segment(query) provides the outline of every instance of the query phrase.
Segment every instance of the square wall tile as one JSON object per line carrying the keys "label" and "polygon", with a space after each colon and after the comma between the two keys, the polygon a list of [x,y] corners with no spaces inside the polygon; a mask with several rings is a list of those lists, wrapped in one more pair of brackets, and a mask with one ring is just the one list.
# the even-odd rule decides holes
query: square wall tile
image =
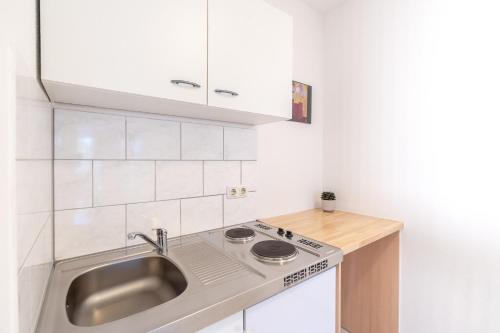
{"label": "square wall tile", "polygon": [[101,206],[131,203],[147,202],[155,200],[155,161],[93,161],[93,186],[94,206]]}
{"label": "square wall tile", "polygon": [[54,160],[54,198],[55,210],[92,207],[92,161],[80,160]]}
{"label": "square wall tile", "polygon": [[52,214],[49,212],[41,212],[43,213],[22,214],[16,216],[17,232],[18,265],[19,269],[23,263],[27,260],[28,255],[32,249],[37,239],[42,232],[43,228],[48,225],[52,225]]}
{"label": "square wall tile", "polygon": [[25,100],[17,98],[16,118],[16,157],[19,159],[52,159],[52,107],[48,101]]}
{"label": "square wall tile", "polygon": [[[168,230],[168,238],[180,236],[180,200],[174,200],[172,201],[165,201],[127,205],[127,234],[131,232],[141,232],[156,240],[156,232],[151,229],[155,228],[163,228]],[[138,238],[135,240],[127,240],[127,246],[143,243],[145,242]]]}
{"label": "square wall tile", "polygon": [[18,160],[16,163],[16,182],[17,186],[16,201],[18,214],[25,214],[41,212],[48,212],[52,211],[52,160]]}
{"label": "square wall tile", "polygon": [[182,151],[182,160],[223,160],[223,128],[219,126],[188,123],[182,123],[181,133]]}
{"label": "square wall tile", "polygon": [[257,169],[257,161],[242,161],[242,185],[247,186],[248,190],[251,191],[257,191],[258,176],[257,175],[258,170]]}
{"label": "square wall tile", "polygon": [[48,219],[43,226],[40,232],[37,236],[34,242],[22,267],[39,266],[39,265],[52,264],[53,258],[53,246],[52,248],[53,240],[53,232],[52,219]]}
{"label": "square wall tile", "polygon": [[26,266],[21,269],[18,275],[18,298],[19,302],[18,306],[19,312],[19,333],[31,333],[35,332],[38,319],[43,303],[45,292],[48,284],[52,269],[52,262],[51,262],[40,265]]}
{"label": "square wall tile", "polygon": [[219,228],[223,226],[223,196],[212,196],[208,197],[185,199],[181,200],[181,234],[184,235]]}
{"label": "square wall tile", "polygon": [[194,197],[203,195],[203,162],[199,161],[158,161],[156,164],[156,200],[166,200],[182,198]]}
{"label": "square wall tile", "polygon": [[58,260],[119,248],[125,246],[126,219],[126,207],[124,206],[115,206],[59,211],[55,212],[55,258]]}
{"label": "square wall tile", "polygon": [[226,187],[231,186],[236,186],[240,185],[241,177],[241,162],[237,161],[208,161],[204,163],[204,194],[207,195],[226,194]]}
{"label": "square wall tile", "polygon": [[125,159],[125,117],[112,115],[108,115],[89,112],[85,112],[62,110],[56,110],[54,117],[54,137],[55,159]]}
{"label": "square wall tile", "polygon": [[225,127],[224,130],[224,160],[257,160],[257,133],[255,129],[248,129]]}
{"label": "square wall tile", "polygon": [[144,160],[180,160],[180,123],[176,122],[160,120],[140,118],[135,118],[127,117],[127,159]]}
{"label": "square wall tile", "polygon": [[249,192],[246,198],[230,199],[224,198],[224,227],[256,220],[258,218],[256,215],[256,200],[257,192]]}

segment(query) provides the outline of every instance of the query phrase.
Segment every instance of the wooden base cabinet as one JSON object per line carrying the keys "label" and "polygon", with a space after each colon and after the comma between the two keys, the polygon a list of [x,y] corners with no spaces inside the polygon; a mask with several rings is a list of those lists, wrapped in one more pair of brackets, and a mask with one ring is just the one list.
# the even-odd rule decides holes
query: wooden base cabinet
{"label": "wooden base cabinet", "polygon": [[341,267],[341,326],[351,333],[397,333],[399,324],[398,320],[399,294],[399,231],[360,249],[345,255]]}

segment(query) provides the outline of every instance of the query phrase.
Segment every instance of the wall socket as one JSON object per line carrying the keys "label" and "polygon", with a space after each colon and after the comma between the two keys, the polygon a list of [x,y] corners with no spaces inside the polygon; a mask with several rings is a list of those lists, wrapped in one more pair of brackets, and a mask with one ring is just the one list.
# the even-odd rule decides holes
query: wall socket
{"label": "wall socket", "polygon": [[226,190],[226,197],[229,199],[234,199],[243,198],[247,196],[247,193],[248,191],[246,186],[235,186],[233,187],[227,187]]}

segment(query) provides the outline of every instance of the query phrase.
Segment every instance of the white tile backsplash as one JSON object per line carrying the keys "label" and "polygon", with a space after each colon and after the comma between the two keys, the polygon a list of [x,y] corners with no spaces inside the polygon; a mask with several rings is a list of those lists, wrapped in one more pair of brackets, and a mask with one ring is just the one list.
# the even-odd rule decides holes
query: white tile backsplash
{"label": "white tile backsplash", "polygon": [[52,261],[51,261],[42,265],[30,266],[26,266],[21,269],[18,275],[18,279],[19,321],[19,333],[31,333],[35,332],[38,317],[42,307],[44,297],[52,269]]}
{"label": "white tile backsplash", "polygon": [[51,212],[39,212],[41,213],[23,214],[17,215],[17,238],[18,260],[18,267],[20,267],[27,261],[27,258],[42,230],[47,224],[52,225],[52,216]]}
{"label": "white tile backsplash", "polygon": [[206,161],[204,164],[204,195],[226,194],[226,187],[231,186],[236,186],[240,185],[241,175],[241,161]]}
{"label": "white tile backsplash", "polygon": [[54,201],[55,209],[58,210],[92,207],[92,161],[84,160],[56,160],[54,163]]}
{"label": "white tile backsplash", "polygon": [[94,206],[101,206],[131,203],[147,202],[155,200],[155,161],[93,161],[93,172]]}
{"label": "white tile backsplash", "polygon": [[183,198],[202,196],[203,194],[203,162],[199,161],[158,161],[156,164],[156,196],[157,200],[165,200]]}
{"label": "white tile backsplash", "polygon": [[170,237],[203,231],[250,220],[255,212],[255,193],[251,193],[247,198],[229,201],[225,198],[226,186],[247,185],[252,192],[256,189],[256,133],[254,129],[225,127],[206,122],[184,121],[165,117],[154,119],[125,111],[111,114],[104,110],[89,108],[93,112],[80,111],[56,110],[55,119],[55,244],[55,259],[64,259],[140,243],[126,240],[126,233],[135,231],[144,232],[154,237],[153,227],[167,228]]}
{"label": "white tile backsplash", "polygon": [[223,160],[223,127],[211,125],[188,123],[182,123],[181,133],[182,160]]}
{"label": "white tile backsplash", "polygon": [[180,123],[168,121],[140,118],[127,118],[127,159],[144,160],[180,160]]}
{"label": "white tile backsplash", "polygon": [[181,234],[184,235],[222,227],[223,225],[223,196],[208,196],[210,197],[205,197],[186,199],[181,200]]}
{"label": "white tile backsplash", "polygon": [[[126,228],[127,234],[131,232],[141,232],[149,236],[153,239],[156,239],[156,233],[152,228],[163,228],[168,230],[168,238],[180,236],[180,200],[173,200],[171,201],[164,201],[127,205],[127,224]],[[143,243],[145,242],[137,238],[136,240],[127,240],[127,246]]]}
{"label": "white tile backsplash", "polygon": [[52,219],[47,219],[35,240],[32,248],[29,255],[24,263],[24,267],[44,265],[52,262],[53,255],[52,250],[53,239],[52,228]]}
{"label": "white tile backsplash", "polygon": [[114,206],[58,211],[55,212],[55,257],[57,260],[109,250],[125,246],[126,208],[125,205]]}
{"label": "white tile backsplash", "polygon": [[16,157],[19,159],[52,159],[52,108],[50,104],[42,102],[22,99],[18,99],[16,118]]}
{"label": "white tile backsplash", "polygon": [[251,191],[257,191],[258,184],[257,169],[257,162],[255,161],[242,161],[242,185],[247,186],[248,190]]}
{"label": "white tile backsplash", "polygon": [[54,137],[55,159],[125,159],[125,117],[112,115],[107,115],[89,112],[85,112],[62,110],[56,110],[54,117]]}
{"label": "white tile backsplash", "polygon": [[16,160],[17,174],[16,173],[17,182],[17,208],[18,214],[23,214],[43,212],[48,212],[52,211],[52,160]]}
{"label": "white tile backsplash", "polygon": [[257,160],[257,134],[255,129],[246,129],[240,128],[224,127],[224,160]]}
{"label": "white tile backsplash", "polygon": [[16,85],[16,201],[17,211],[16,222],[17,230],[18,280],[17,291],[19,303],[18,305],[19,333],[34,333],[53,264],[53,207],[52,203],[53,191],[53,156],[52,123],[53,113],[51,104],[46,98],[36,79],[32,77],[16,76]]}
{"label": "white tile backsplash", "polygon": [[224,226],[229,226],[241,223],[252,221],[257,219],[256,212],[256,199],[257,193],[253,192],[249,192],[245,198],[237,199],[230,199],[224,198]]}

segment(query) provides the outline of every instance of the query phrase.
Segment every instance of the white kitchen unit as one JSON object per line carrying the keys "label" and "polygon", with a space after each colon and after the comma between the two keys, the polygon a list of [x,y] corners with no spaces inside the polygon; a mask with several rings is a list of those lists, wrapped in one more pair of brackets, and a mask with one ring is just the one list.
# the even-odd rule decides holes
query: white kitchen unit
{"label": "white kitchen unit", "polygon": [[243,310],[237,313],[222,320],[207,327],[203,329],[198,331],[197,333],[241,333],[244,331],[243,324],[244,323],[243,318]]}
{"label": "white kitchen unit", "polygon": [[[94,103],[90,89],[101,89],[124,94],[132,94],[197,103],[206,103],[206,91],[200,87],[206,85],[207,30],[206,0],[190,0],[176,1],[154,0],[143,1],[135,0],[41,0],[41,8],[42,80],[52,100],[62,102],[75,102],[72,98],[83,98],[76,101],[85,104]],[[170,80],[180,80],[192,82],[192,87],[187,84],[173,84]],[[87,88],[79,91],[72,85]]]}
{"label": "white kitchen unit", "polygon": [[196,333],[275,333],[279,332],[294,333],[312,332],[317,333],[335,333],[336,321],[336,267],[310,279],[280,293],[249,308],[244,311],[245,320],[243,317],[243,312],[239,312],[205,328]]}
{"label": "white kitchen unit", "polygon": [[185,0],[181,1],[163,0],[71,0],[41,0],[41,79],[52,102],[75,104],[252,124],[258,124],[291,118],[292,42],[292,18],[287,14],[269,5],[263,0]]}
{"label": "white kitchen unit", "polygon": [[208,64],[209,69],[208,84],[208,105],[217,107],[256,112],[278,117],[283,116],[283,110],[290,109],[290,89],[292,61],[292,20],[277,9],[263,1],[233,0],[208,0],[209,25]]}
{"label": "white kitchen unit", "polygon": [[245,333],[274,333],[278,332],[295,333],[330,333],[335,332],[336,322],[336,267],[335,267],[276,295],[246,310],[245,311]]}

